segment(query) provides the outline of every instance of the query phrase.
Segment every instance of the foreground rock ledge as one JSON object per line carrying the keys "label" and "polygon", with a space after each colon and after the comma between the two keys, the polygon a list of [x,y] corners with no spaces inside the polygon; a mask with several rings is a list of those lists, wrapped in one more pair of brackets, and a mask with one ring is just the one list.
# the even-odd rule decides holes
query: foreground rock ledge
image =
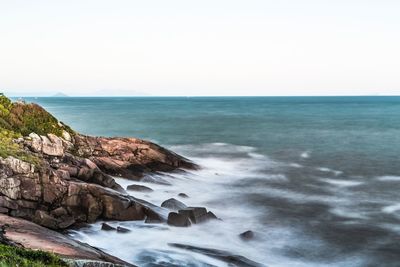
{"label": "foreground rock ledge", "polygon": [[46,251],[54,253],[64,258],[69,259],[73,262],[79,262],[83,267],[85,263],[97,264],[89,266],[103,266],[107,263],[111,266],[126,266],[133,267],[134,265],[128,263],[88,245],[71,239],[63,234],[50,230],[28,221],[0,214],[0,225],[8,225],[5,229],[6,232],[4,237],[10,241],[18,245],[29,249]]}

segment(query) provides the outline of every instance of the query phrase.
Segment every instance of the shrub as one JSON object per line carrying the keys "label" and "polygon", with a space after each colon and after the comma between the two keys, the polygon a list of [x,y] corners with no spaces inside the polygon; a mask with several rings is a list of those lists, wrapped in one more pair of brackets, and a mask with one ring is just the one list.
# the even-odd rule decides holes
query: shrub
{"label": "shrub", "polygon": [[9,246],[0,244],[0,267],[12,267],[16,266],[21,267],[46,267],[44,266],[53,267],[64,267],[69,266],[57,256],[51,253],[40,251],[36,251],[22,248],[14,247]]}

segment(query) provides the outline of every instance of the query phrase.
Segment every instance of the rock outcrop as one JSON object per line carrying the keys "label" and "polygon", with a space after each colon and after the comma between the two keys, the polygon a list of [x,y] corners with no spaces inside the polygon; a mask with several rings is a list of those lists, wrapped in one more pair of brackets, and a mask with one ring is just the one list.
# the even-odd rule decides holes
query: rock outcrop
{"label": "rock outcrop", "polygon": [[145,172],[168,171],[172,171],[179,168],[193,169],[197,166],[187,159],[180,156],[162,147],[150,142],[134,138],[115,138],[95,137],[80,135],[74,136],[74,147],[76,155],[92,160],[104,172],[114,176],[120,176],[125,178],[138,180]]}
{"label": "rock outcrop", "polygon": [[[41,242],[49,242],[50,246],[55,245],[53,238],[62,239],[56,232],[40,227],[61,230],[81,222],[90,223],[99,219],[112,220],[144,220],[148,223],[158,223],[167,221],[168,210],[128,195],[112,176],[117,176],[139,181],[147,172],[172,171],[179,169],[196,169],[197,165],[187,159],[153,143],[135,138],[111,138],[86,136],[75,132],[66,125],[60,122],[40,106],[21,102],[13,103],[0,93],[0,146],[0,222],[11,222],[14,226],[13,231],[18,233],[18,226],[22,228],[19,236],[26,237],[30,231],[34,233],[32,237],[36,243],[30,247],[33,248]],[[183,205],[177,214],[187,224],[196,223],[206,215],[182,211]],[[80,255],[68,244],[55,253],[76,258]],[[95,261],[104,259],[104,255],[91,249],[83,258]],[[42,244],[41,250],[53,251],[53,247],[46,247]],[[120,232],[127,232],[125,228],[116,228]],[[16,243],[23,239],[14,238]],[[116,259],[110,262],[119,263]]]}
{"label": "rock outcrop", "polygon": [[73,240],[62,234],[48,229],[28,221],[22,219],[10,217],[6,215],[0,214],[0,225],[6,225],[5,229],[4,238],[13,245],[20,246],[35,250],[41,250],[51,252],[59,255],[63,258],[66,259],[75,266],[108,266],[112,267],[121,266],[126,266],[133,267],[134,265],[130,264],[86,244]]}

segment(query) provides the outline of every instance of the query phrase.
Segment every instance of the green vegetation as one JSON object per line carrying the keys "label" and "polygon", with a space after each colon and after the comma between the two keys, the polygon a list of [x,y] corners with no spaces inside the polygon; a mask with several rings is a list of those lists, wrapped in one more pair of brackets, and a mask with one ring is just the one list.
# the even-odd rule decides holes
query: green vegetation
{"label": "green vegetation", "polygon": [[63,129],[71,134],[74,134],[73,130],[69,127],[61,123],[53,116],[40,106],[34,103],[12,102],[5,95],[0,93],[0,127],[23,135],[24,136],[28,135],[33,132],[34,132],[40,135],[45,135],[50,133],[60,136],[62,136]]}
{"label": "green vegetation", "polygon": [[0,156],[4,158],[10,156],[11,156],[36,165],[40,162],[40,159],[28,152],[24,150],[17,144],[13,140],[20,137],[28,135],[33,132],[40,135],[44,135],[51,133],[61,137],[64,130],[74,136],[74,131],[69,127],[61,123],[53,116],[44,109],[38,105],[33,103],[13,102],[8,98],[4,94],[0,93]]}
{"label": "green vegetation", "polygon": [[21,137],[21,135],[16,133],[12,131],[7,130],[3,128],[0,128],[0,157],[7,158],[5,157],[12,156],[26,162],[28,162],[37,166],[40,162],[40,159],[29,153],[25,151],[17,144],[12,141],[15,139]]}
{"label": "green vegetation", "polygon": [[23,267],[42,267],[46,266],[51,267],[64,267],[69,266],[57,256],[53,254],[46,252],[41,251],[37,251],[4,245],[0,245],[0,267],[16,267],[14,266]]}

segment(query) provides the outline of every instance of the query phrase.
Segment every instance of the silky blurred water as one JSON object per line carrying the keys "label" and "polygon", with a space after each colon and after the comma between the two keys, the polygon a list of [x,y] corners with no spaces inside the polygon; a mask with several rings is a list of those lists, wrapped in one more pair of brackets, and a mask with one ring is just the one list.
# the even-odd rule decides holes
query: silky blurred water
{"label": "silky blurred water", "polygon": [[[133,231],[125,235],[100,231],[100,224],[72,233],[76,238],[100,247],[115,255],[142,266],[226,266],[224,262],[167,245],[172,242],[226,250],[270,266],[399,266],[400,258],[400,154],[400,97],[222,97],[218,98],[198,97],[191,98],[181,97],[162,98],[152,97],[114,98],[30,98],[26,100],[39,103],[61,120],[80,132],[92,135],[117,136],[134,136],[154,141],[188,157],[204,167],[200,171],[161,176],[169,185],[149,183],[151,176],[141,183],[155,189],[152,193],[129,193],[157,204],[184,191],[191,197],[182,200],[188,205],[205,206],[224,220],[183,229],[163,225],[150,225],[139,222],[111,222],[117,225],[122,224]],[[255,231],[255,240],[243,242],[237,235],[248,229]],[[134,182],[118,179],[125,186]]]}

